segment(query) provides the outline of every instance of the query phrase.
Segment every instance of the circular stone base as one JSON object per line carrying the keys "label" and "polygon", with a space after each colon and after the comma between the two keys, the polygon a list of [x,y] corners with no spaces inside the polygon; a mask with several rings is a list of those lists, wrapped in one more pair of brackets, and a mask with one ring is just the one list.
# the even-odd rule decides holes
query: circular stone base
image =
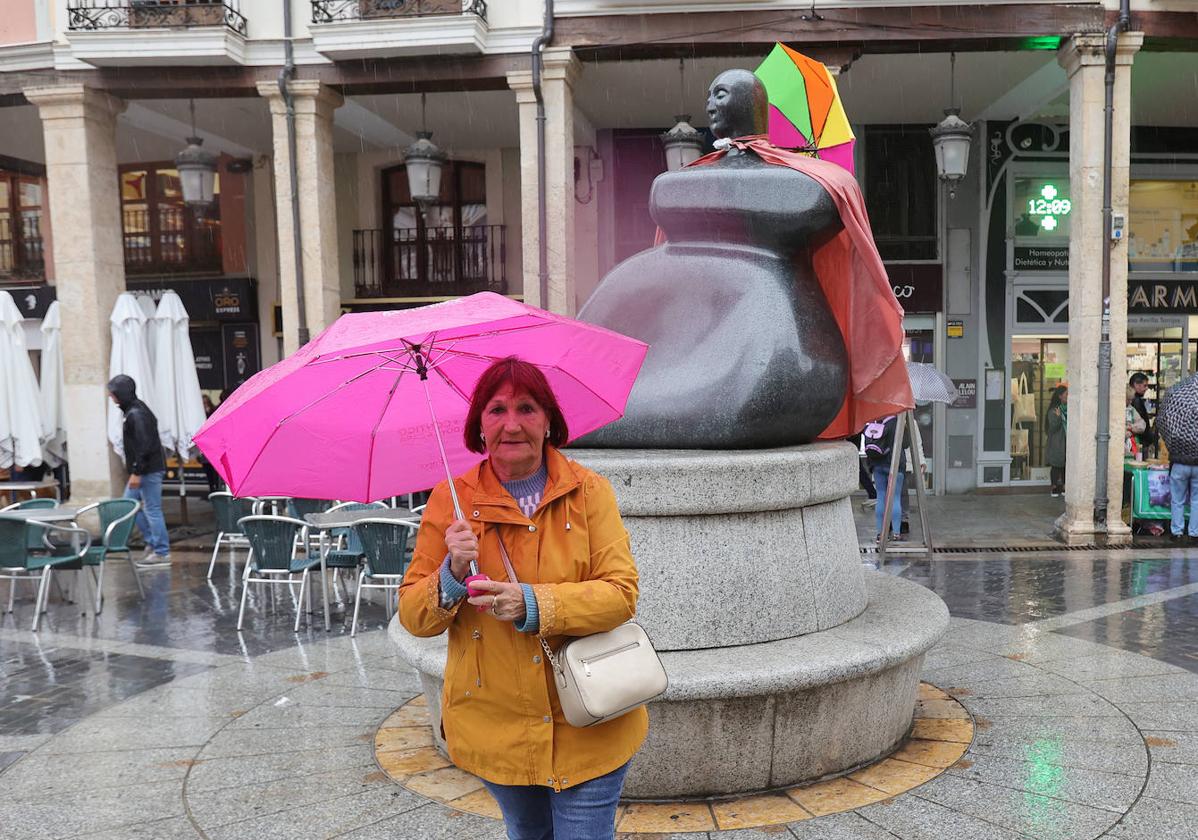
{"label": "circular stone base", "polygon": [[[664,696],[650,704],[650,737],[632,762],[624,791],[628,798],[650,800],[714,796],[781,788],[840,774],[869,763],[895,749],[911,727],[923,654],[940,639],[948,625],[948,610],[937,595],[917,584],[877,572],[867,573],[868,606],[859,617],[828,630],[788,639],[745,646],[661,653],[670,683]],[[390,632],[403,657],[421,673],[434,733],[439,731],[439,705],[446,652],[446,638],[417,639],[392,622]]]}
{"label": "circular stone base", "polygon": [[[674,834],[679,831],[712,831],[745,829],[779,825],[819,816],[835,814],[894,797],[937,776],[960,759],[972,741],[975,727],[966,709],[939,689],[921,682],[914,724],[909,738],[889,757],[842,777],[794,787],[727,798],[666,803],[624,802],[617,815],[617,831],[638,834]],[[454,768],[440,752],[430,746],[428,705],[423,695],[396,710],[378,729],[375,739],[375,758],[383,772],[403,787],[459,811],[501,820],[499,807],[478,778]]]}

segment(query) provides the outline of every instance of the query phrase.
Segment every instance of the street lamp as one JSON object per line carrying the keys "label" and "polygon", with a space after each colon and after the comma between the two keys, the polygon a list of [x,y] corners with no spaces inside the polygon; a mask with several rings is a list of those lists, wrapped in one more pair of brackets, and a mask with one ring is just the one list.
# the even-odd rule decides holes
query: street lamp
{"label": "street lamp", "polygon": [[[439,200],[442,170],[446,155],[431,140],[432,132],[422,129],[417,134],[417,140],[404,151],[404,161],[409,183],[409,193],[423,215],[427,215],[428,209]],[[425,97],[423,93],[421,98],[422,112],[422,126],[425,126]]]}
{"label": "street lamp", "polygon": [[939,178],[948,183],[950,198],[955,196],[956,184],[966,176],[973,126],[960,119],[958,108],[945,109],[945,118],[936,126],[930,130],[933,141]]}
{"label": "street lamp", "polygon": [[668,171],[677,171],[698,159],[701,155],[703,144],[703,135],[689,123],[690,114],[675,115],[676,124],[669,130],[661,135],[661,141],[664,147]]}
{"label": "street lamp", "polygon": [[969,152],[972,139],[972,126],[959,118],[960,109],[955,106],[955,51],[950,56],[950,107],[944,110],[945,117],[939,124],[930,130],[933,142],[939,178],[948,184],[950,198],[955,198],[956,184],[963,179],[967,171]]}
{"label": "street lamp", "polygon": [[196,136],[194,100],[191,100],[190,105],[193,136],[186,138],[188,145],[175,157],[175,167],[178,173],[184,203],[198,215],[204,214],[214,201],[215,183],[218,160],[217,156],[202,148],[202,139]]}
{"label": "street lamp", "polygon": [[[668,171],[678,171],[698,159],[701,155],[704,143],[703,135],[690,124],[691,115],[687,114],[679,114],[674,117],[676,125],[660,136],[665,152]],[[679,59],[680,103],[685,108],[685,65],[683,59]]]}

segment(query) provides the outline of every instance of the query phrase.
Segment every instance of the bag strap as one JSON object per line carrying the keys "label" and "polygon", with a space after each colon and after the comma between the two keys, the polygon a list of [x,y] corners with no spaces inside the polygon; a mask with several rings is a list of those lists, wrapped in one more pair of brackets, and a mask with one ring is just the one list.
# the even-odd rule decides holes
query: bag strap
{"label": "bag strap", "polygon": [[[514,583],[520,583],[501,536],[496,529],[501,558],[510,581]],[[562,665],[544,638],[538,633],[538,639],[554,671],[560,675],[564,673]]]}

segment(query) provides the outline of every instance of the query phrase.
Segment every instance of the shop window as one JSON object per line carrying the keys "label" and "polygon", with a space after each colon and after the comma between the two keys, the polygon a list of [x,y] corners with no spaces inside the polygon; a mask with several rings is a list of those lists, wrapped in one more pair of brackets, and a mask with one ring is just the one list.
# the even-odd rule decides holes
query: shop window
{"label": "shop window", "polygon": [[1015,177],[1012,203],[1014,235],[1019,239],[1041,239],[1068,240],[1071,228],[1072,206],[1069,177]]}
{"label": "shop window", "polygon": [[1129,268],[1133,271],[1198,271],[1198,181],[1135,180],[1130,183],[1128,250]]}
{"label": "shop window", "polygon": [[931,138],[925,126],[866,127],[865,134],[865,199],[875,240],[884,261],[937,260],[937,175]]}
{"label": "shop window", "polygon": [[41,230],[44,200],[42,182],[39,178],[0,171],[0,282],[7,281],[24,282],[44,279],[44,248]]}
{"label": "shop window", "polygon": [[184,204],[178,174],[171,164],[123,166],[119,174],[126,271],[130,273],[166,273],[170,274],[219,272],[222,268],[219,203],[220,179],[217,175],[215,187],[216,202],[201,217]]}
{"label": "shop window", "polygon": [[1011,397],[1010,453],[1011,459],[1010,478],[1014,481],[1047,481],[1049,477],[1049,465],[1046,460],[1047,438],[1046,417],[1053,390],[1065,381],[1068,359],[1068,341],[1064,338],[1036,336],[1013,336],[1011,343],[1011,379],[1009,386]]}

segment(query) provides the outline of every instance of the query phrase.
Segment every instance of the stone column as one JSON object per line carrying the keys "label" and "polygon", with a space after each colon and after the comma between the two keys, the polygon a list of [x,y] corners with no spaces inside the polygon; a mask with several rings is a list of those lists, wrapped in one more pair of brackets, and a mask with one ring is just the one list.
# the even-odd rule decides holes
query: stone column
{"label": "stone column", "polygon": [[569,48],[545,50],[542,89],[546,115],[546,189],[549,292],[547,305],[540,299],[538,227],[538,189],[536,100],[533,92],[531,70],[508,73],[508,84],[516,94],[520,121],[523,290],[525,302],[572,316],[576,307],[576,292],[570,268],[574,221],[574,163],[573,86],[582,66]]}
{"label": "stone column", "polygon": [[124,110],[124,102],[77,84],[26,89],[25,97],[38,108],[44,131],[51,229],[55,232],[52,247],[57,279],[56,290],[61,310],[64,393],[73,502],[86,503],[119,494],[124,482],[123,468],[108,444],[106,427],[108,366],[112,348],[109,318],[117,296],[125,290],[124,258],[115,143],[115,117]]}
{"label": "stone column", "polygon": [[[1127,305],[1127,263],[1126,240],[1113,245],[1102,223],[1103,192],[1105,35],[1074,35],[1057,55],[1070,80],[1070,186],[1072,199],[1069,283],[1069,433],[1067,443],[1066,510],[1057,523],[1057,532],[1069,543],[1089,543],[1097,533],[1105,533],[1108,542],[1129,542],[1130,530],[1121,517],[1123,440],[1125,424]],[[1101,333],[1103,260],[1111,259],[1110,326],[1112,360],[1107,487],[1108,507],[1106,527],[1094,522],[1093,514],[1096,480],[1097,361]],[[1112,200],[1113,212],[1127,214],[1129,186],[1130,131],[1130,72],[1133,56],[1144,41],[1141,33],[1127,33],[1119,40],[1114,93]]]}
{"label": "stone column", "polygon": [[[330,88],[315,80],[293,80],[287,85],[294,101],[302,256],[306,321],[312,339],[340,315],[341,292],[337,247],[333,139],[333,113],[344,99]],[[298,349],[298,303],[291,203],[291,189],[286,109],[277,82],[258,82],[258,92],[269,100],[272,119],[274,153],[273,162],[285,356]]]}

